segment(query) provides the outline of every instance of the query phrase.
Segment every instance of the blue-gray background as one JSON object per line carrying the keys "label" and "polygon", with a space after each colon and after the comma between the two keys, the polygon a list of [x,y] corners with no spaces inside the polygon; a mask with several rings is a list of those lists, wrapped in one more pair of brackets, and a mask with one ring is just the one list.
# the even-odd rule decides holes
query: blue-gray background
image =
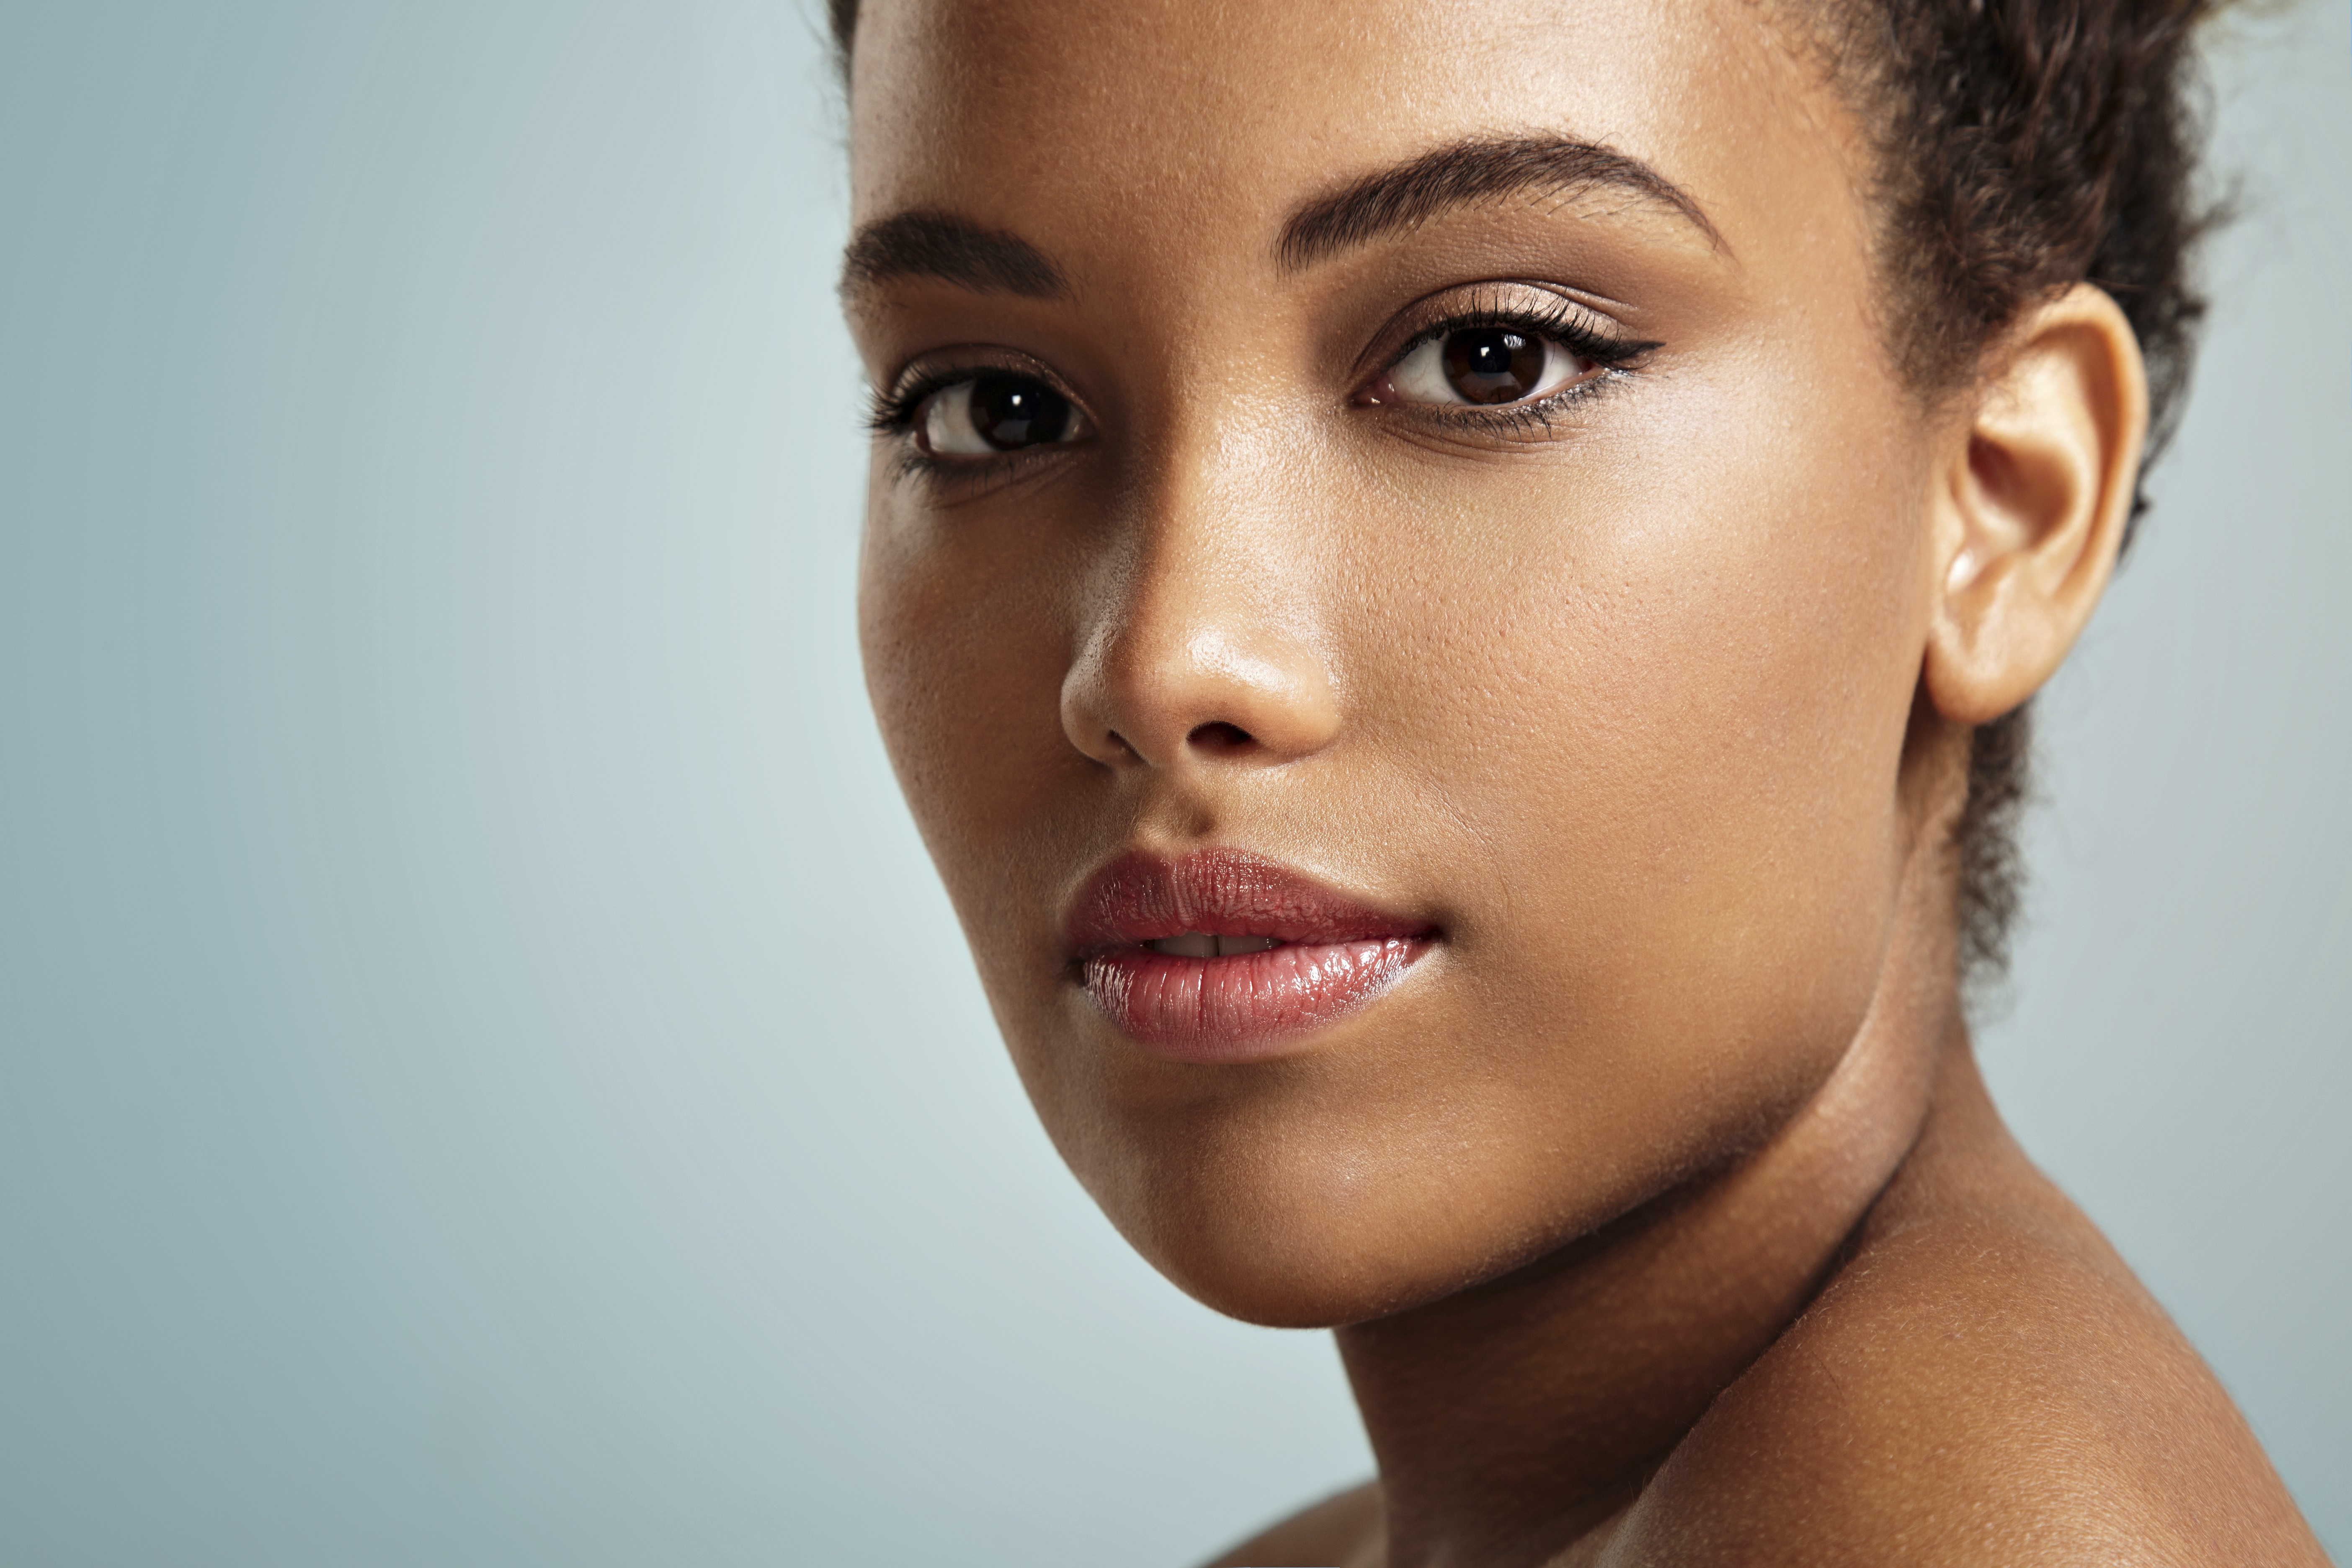
{"label": "blue-gray background", "polygon": [[[1368,1465],[1328,1342],[1218,1321],[1134,1261],[1060,1170],[1021,1100],[865,714],[852,643],[849,581],[862,472],[856,376],[827,292],[845,215],[837,113],[809,17],[789,2],[10,5],[0,26],[0,1563],[37,1566],[1179,1562]],[[2251,215],[2214,254],[2215,325],[2196,400],[2142,550],[2050,701],[2034,922],[1986,1056],[2028,1146],[2090,1207],[2208,1353],[2335,1547],[2352,1550],[2352,70],[2341,4],[2242,24],[2219,60],[2221,147]]]}

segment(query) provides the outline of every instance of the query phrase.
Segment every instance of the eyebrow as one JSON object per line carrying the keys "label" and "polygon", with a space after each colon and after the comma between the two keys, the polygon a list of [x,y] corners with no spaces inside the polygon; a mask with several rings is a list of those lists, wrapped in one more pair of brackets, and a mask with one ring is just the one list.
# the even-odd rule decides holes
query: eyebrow
{"label": "eyebrow", "polygon": [[1594,189],[1611,189],[1664,207],[1686,220],[1717,250],[1726,249],[1720,235],[1696,201],[1643,161],[1601,144],[1566,137],[1534,136],[1470,140],[1449,144],[1355,180],[1334,194],[1301,207],[1286,222],[1276,251],[1283,271],[1297,271],[1349,248],[1412,230],[1444,210],[1504,196],[1541,195],[1564,198]]}
{"label": "eyebrow", "polygon": [[1001,292],[1031,299],[1066,299],[1070,290],[1060,270],[1035,246],[1007,231],[988,228],[947,212],[912,209],[862,226],[845,247],[839,289],[845,297],[901,279],[933,279],[983,292]]}

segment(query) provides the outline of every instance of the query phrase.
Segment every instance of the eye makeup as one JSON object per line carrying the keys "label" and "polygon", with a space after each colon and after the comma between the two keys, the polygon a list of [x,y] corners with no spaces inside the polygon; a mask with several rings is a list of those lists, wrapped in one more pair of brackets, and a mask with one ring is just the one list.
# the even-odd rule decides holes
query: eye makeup
{"label": "eye makeup", "polygon": [[[1661,343],[1628,337],[1598,310],[1552,286],[1517,281],[1485,283],[1446,290],[1410,307],[1383,336],[1394,344],[1376,361],[1384,367],[1349,397],[1350,405],[1470,431],[1516,436],[1548,434],[1554,415],[1625,378]],[[978,348],[965,363],[924,368],[919,361],[875,398],[866,424],[876,437],[898,443],[900,474],[975,480],[1051,457],[1090,439],[1097,428],[1082,405],[1039,361],[1013,353],[992,361]]]}
{"label": "eye makeup", "polygon": [[1357,393],[1353,402],[1472,431],[1549,432],[1550,416],[1621,381],[1662,343],[1633,338],[1612,327],[1599,311],[1552,288],[1529,283],[1486,284],[1433,296],[1406,314],[1406,339],[1384,356],[1385,368]]}

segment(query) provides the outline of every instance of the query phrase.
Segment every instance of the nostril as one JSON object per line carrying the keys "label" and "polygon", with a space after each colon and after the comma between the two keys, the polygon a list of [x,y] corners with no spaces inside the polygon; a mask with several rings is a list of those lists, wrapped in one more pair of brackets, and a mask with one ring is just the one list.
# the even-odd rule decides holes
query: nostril
{"label": "nostril", "polygon": [[1255,737],[1240,727],[1228,721],[1213,721],[1199,725],[1186,737],[1190,745],[1213,753],[1236,751],[1255,744]]}

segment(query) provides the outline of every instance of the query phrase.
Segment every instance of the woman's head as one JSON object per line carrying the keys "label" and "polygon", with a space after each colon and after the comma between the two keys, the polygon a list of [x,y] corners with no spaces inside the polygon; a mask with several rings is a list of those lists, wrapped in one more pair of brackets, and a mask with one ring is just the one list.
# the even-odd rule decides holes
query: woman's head
{"label": "woman's head", "polygon": [[[849,314],[882,399],[860,603],[870,686],[900,778],[960,911],[1023,1079],[1072,1167],[1146,1256],[1213,1305],[1271,1322],[1347,1321],[1444,1292],[1572,1237],[1769,1138],[1845,1060],[1868,1019],[1948,1019],[1966,879],[1949,846],[1968,810],[1973,738],[2028,699],[2090,614],[2130,518],[2147,405],[2134,324],[2159,349],[2167,316],[2084,287],[2108,251],[1992,274],[1967,248],[2011,187],[1890,163],[1954,111],[1911,55],[1923,23],[1786,17],[1752,4],[1093,5],[886,0],[856,15]],[[2083,112],[2077,81],[2054,67],[2024,117]],[[2130,201],[2147,195],[2094,137],[2085,166]],[[1985,169],[2003,157],[1998,114],[1965,123]]]}

